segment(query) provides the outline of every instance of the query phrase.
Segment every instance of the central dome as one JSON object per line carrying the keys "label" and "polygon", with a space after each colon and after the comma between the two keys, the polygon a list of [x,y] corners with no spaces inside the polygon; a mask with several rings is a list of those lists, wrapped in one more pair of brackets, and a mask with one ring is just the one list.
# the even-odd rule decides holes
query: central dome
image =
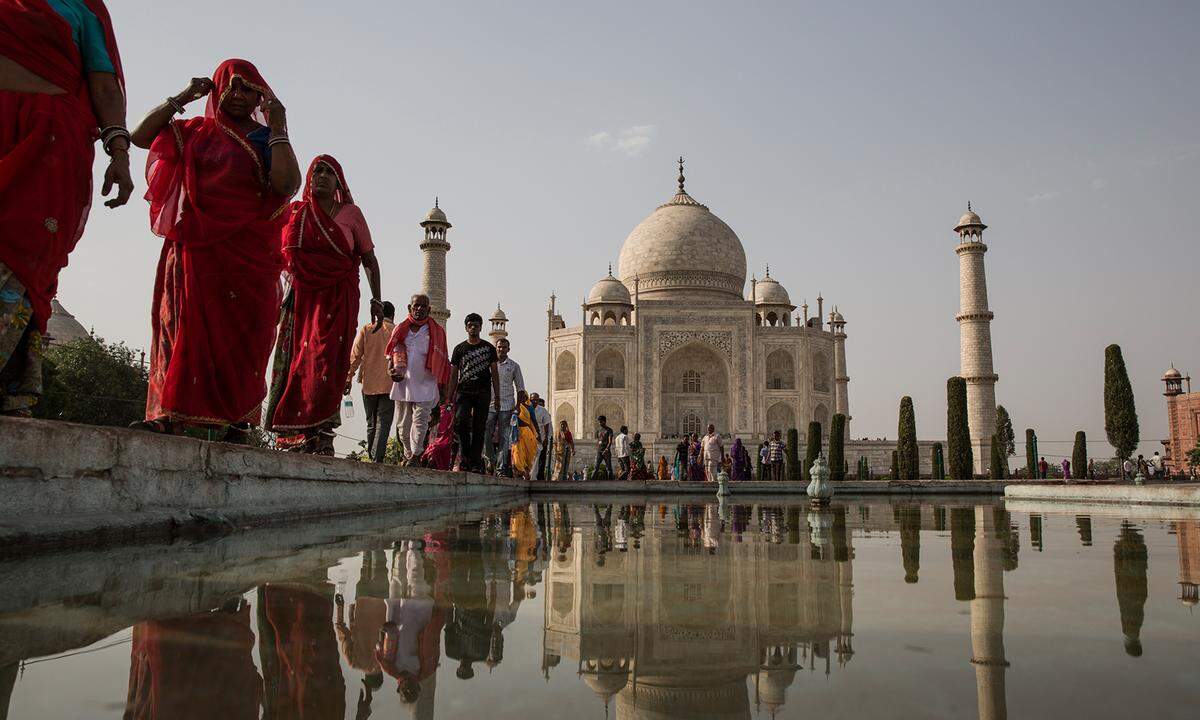
{"label": "central dome", "polygon": [[678,192],[670,201],[658,208],[634,228],[623,244],[619,258],[619,279],[631,290],[637,278],[640,297],[654,299],[742,299],[746,273],[746,256],[740,240],[728,225],[685,192],[681,168]]}

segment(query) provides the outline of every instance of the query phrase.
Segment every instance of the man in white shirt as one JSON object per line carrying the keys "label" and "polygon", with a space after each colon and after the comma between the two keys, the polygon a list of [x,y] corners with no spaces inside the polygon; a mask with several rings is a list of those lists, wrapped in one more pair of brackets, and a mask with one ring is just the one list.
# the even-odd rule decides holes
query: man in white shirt
{"label": "man in white shirt", "polygon": [[488,415],[485,433],[485,455],[495,475],[511,475],[511,458],[510,454],[511,442],[511,419],[515,406],[517,392],[526,390],[520,365],[509,356],[511,346],[508,338],[502,338],[496,342],[497,360],[497,370],[499,377],[499,412],[492,406]]}
{"label": "man in white shirt", "polygon": [[626,426],[621,426],[618,433],[615,437],[613,443],[613,449],[618,461],[618,480],[628,480],[631,468],[629,453],[629,443],[628,430]]}
{"label": "man in white shirt", "polygon": [[529,397],[534,410],[534,421],[537,426],[539,442],[537,466],[532,476],[538,480],[546,480],[545,475],[552,438],[552,418],[545,406],[545,401],[536,393],[531,393]]}
{"label": "man in white shirt", "polygon": [[402,378],[393,382],[390,398],[395,401],[398,416],[397,437],[405,452],[405,464],[415,464],[424,451],[426,434],[432,409],[439,401],[439,389],[437,381],[428,368],[427,360],[430,348],[430,329],[426,320],[429,314],[430,303],[426,295],[416,295],[410,301],[409,310],[411,319],[425,324],[411,323],[403,340],[407,354],[407,365]]}
{"label": "man in white shirt", "polygon": [[702,450],[701,457],[706,474],[706,481],[711,482],[717,482],[717,478],[724,455],[723,443],[720,437],[716,432],[714,424],[708,424],[707,433],[702,440]]}

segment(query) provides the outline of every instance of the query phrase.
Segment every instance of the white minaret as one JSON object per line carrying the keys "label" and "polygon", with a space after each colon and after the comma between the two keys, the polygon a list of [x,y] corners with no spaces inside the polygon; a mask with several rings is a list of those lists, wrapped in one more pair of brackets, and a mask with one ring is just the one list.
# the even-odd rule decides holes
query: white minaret
{"label": "white minaret", "polygon": [[846,322],[836,306],[830,314],[831,331],[833,335],[834,346],[835,384],[834,412],[845,416],[845,439],[850,439],[850,424],[851,416],[849,412],[848,393],[848,384],[850,380],[847,371],[845,348],[845,341],[847,337],[844,330]]}
{"label": "white minaret", "polygon": [[961,240],[955,250],[960,260],[960,310],[956,318],[960,327],[960,374],[967,382],[968,420],[976,473],[981,475],[987,472],[990,462],[991,436],[995,433],[996,405],[994,386],[998,378],[993,369],[992,347],[990,325],[994,316],[988,307],[984,257],[988,247],[982,242],[982,233],[986,227],[968,203],[968,210],[960,219],[954,230]]}
{"label": "white minaret", "polygon": [[429,297],[431,308],[431,316],[444,326],[451,314],[447,306],[446,259],[450,246],[446,239],[448,229],[452,226],[435,197],[435,205],[420,224],[426,233],[420,247],[424,254],[424,265],[422,279],[422,292]]}
{"label": "white minaret", "polygon": [[506,315],[498,303],[495,312],[489,320],[491,325],[491,329],[488,334],[493,345],[508,337],[508,332],[506,328],[508,320]]}

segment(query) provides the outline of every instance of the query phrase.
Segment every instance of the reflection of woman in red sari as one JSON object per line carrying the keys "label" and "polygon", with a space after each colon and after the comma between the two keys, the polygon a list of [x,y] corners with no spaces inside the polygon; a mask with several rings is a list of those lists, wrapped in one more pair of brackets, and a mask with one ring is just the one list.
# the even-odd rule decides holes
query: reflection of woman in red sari
{"label": "reflection of woman in red sari", "polygon": [[356,334],[359,305],[358,265],[362,264],[367,271],[372,293],[372,316],[382,321],[379,269],[366,221],[354,201],[340,164],[330,155],[319,155],[309,166],[303,201],[293,203],[283,237],[283,251],[292,286],[284,300],[264,427],[280,434],[279,445],[332,456],[334,429],[340,425],[341,398],[350,364],[350,347]]}
{"label": "reflection of woman in red sari", "polygon": [[[279,276],[283,266],[279,240],[288,200],[299,186],[300,173],[287,136],[285,111],[255,67],[245,60],[227,60],[218,67],[212,79],[194,78],[187,89],[152,111],[133,132],[133,144],[150,149],[147,175],[152,231],[165,238],[157,272],[152,309],[153,336],[146,421],[137,426],[158,432],[175,431],[174,424],[233,425],[226,439],[244,441],[250,425],[258,423],[280,299]],[[185,103],[208,94],[205,116],[172,121]]]}
{"label": "reflection of woman in red sari", "polygon": [[345,714],[345,684],[341,669],[333,622],[333,603],[326,589],[305,583],[269,583],[258,589],[260,650],[265,686],[262,720],[293,720],[343,718]]}
{"label": "reflection of woman in red sari", "polygon": [[102,0],[5,0],[0,3],[0,414],[29,416],[41,393],[41,349],[59,274],[84,229],[91,202],[94,141],[100,136],[110,159],[104,178],[104,195],[116,184],[119,194],[105,205],[115,207],[125,204],[134,186],[130,178],[122,70],[111,22]]}
{"label": "reflection of woman in red sari", "polygon": [[124,720],[187,720],[192,719],[257,720],[262,694],[262,682],[252,658],[254,636],[249,624],[249,606],[242,601],[218,610],[169,620],[143,622],[134,626],[127,702]]}

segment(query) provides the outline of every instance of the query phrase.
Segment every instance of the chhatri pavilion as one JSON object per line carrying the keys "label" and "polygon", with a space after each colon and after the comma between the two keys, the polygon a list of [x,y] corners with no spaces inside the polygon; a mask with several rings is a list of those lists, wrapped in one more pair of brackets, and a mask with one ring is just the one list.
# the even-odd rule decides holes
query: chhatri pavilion
{"label": "chhatri pavilion", "polygon": [[810,420],[820,421],[825,436],[833,413],[849,415],[844,319],[835,308],[825,317],[822,297],[811,317],[806,303],[799,315],[786,288],[770,272],[747,283],[746,253],[735,230],[686,191],[681,157],[677,192],[633,229],[621,247],[616,275],[612,269],[593,286],[582,306],[582,324],[569,328],[552,305],[549,331],[550,407],[556,424],[565,419],[578,438],[592,437],[598,415],[607,416],[609,426],[640,432],[651,457],[669,453],[683,433],[703,433],[710,422],[723,434],[756,442],[774,430],[798,429],[803,437]]}

